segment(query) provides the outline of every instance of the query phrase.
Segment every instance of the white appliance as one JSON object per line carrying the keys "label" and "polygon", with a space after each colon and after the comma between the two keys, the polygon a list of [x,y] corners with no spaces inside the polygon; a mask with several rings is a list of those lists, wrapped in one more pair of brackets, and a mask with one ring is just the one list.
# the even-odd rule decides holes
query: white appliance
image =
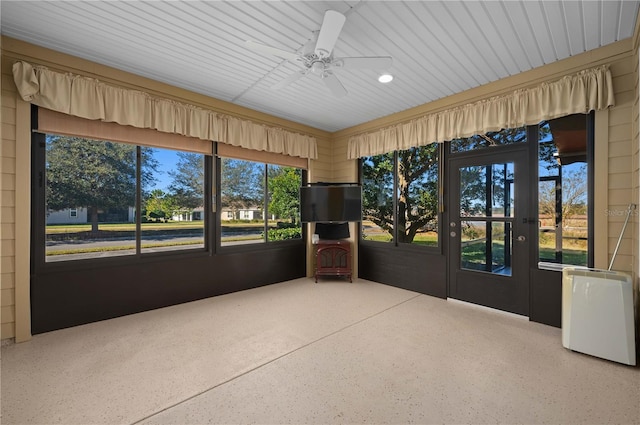
{"label": "white appliance", "polygon": [[563,268],[562,301],[562,339],[564,347],[575,351],[630,365],[636,364],[632,282],[630,275],[619,272],[573,267]]}

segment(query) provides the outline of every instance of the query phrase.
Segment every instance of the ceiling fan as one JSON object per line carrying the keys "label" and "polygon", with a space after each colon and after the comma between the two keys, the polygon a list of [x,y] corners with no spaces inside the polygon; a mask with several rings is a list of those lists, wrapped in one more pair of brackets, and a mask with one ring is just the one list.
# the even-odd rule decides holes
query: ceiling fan
{"label": "ceiling fan", "polygon": [[392,57],[387,56],[375,57],[333,57],[332,52],[346,19],[345,15],[333,10],[326,10],[322,25],[319,31],[314,32],[315,37],[304,45],[300,53],[291,52],[250,40],[246,41],[246,46],[258,52],[272,54],[302,66],[302,70],[290,75],[276,84],[271,88],[278,89],[283,88],[303,77],[310,74],[320,77],[327,87],[335,96],[340,97],[346,95],[347,91],[333,71],[338,71],[342,69],[356,69],[369,68],[379,70],[386,70],[392,65]]}

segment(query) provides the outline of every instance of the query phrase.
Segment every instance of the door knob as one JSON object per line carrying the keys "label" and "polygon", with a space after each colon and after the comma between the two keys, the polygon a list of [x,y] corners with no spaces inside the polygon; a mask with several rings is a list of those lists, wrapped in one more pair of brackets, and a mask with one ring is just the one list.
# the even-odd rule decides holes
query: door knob
{"label": "door knob", "polygon": [[523,235],[520,235],[515,239],[519,242],[524,242],[526,239],[527,238]]}

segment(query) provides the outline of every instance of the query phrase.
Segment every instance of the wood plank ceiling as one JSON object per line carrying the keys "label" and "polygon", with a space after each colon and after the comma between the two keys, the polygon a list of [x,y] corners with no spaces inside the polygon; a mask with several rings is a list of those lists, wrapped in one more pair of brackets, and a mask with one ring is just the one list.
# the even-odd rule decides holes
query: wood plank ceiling
{"label": "wood plank ceiling", "polygon": [[[632,36],[640,1],[244,1],[4,1],[0,4],[1,34],[56,50],[327,131],[336,131],[416,106],[600,47]],[[287,60],[248,49],[244,41],[253,40],[291,52],[300,51],[321,27],[324,13],[330,8],[346,15],[346,21],[334,49],[334,56],[393,56],[393,63],[389,70],[396,78],[386,86],[376,81],[379,70],[360,69],[335,71],[348,93],[339,99],[332,95],[318,76],[308,75],[278,91],[271,86],[301,68]]]}

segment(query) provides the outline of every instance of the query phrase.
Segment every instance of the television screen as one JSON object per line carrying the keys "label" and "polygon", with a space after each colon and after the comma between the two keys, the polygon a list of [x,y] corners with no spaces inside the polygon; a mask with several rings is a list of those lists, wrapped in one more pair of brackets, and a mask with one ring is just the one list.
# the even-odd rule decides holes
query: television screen
{"label": "television screen", "polygon": [[304,186],[300,188],[301,216],[302,222],[344,222],[361,221],[362,213],[362,208],[361,187],[357,185],[346,185],[318,185]]}

